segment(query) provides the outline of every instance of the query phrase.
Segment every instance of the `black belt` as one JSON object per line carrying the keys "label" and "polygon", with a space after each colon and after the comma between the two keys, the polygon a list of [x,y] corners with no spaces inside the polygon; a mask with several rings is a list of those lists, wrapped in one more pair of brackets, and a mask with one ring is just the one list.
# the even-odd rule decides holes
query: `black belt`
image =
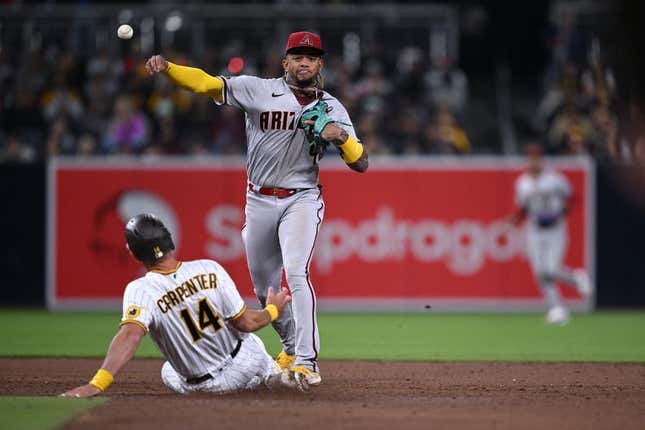
{"label": "black belt", "polygon": [[[207,373],[199,377],[187,378],[186,383],[193,385],[198,384],[213,378],[213,374]],[[234,349],[230,354],[231,358],[235,358],[239,352],[241,348],[242,343],[242,339],[239,339]],[[223,369],[218,369],[221,370]]]}

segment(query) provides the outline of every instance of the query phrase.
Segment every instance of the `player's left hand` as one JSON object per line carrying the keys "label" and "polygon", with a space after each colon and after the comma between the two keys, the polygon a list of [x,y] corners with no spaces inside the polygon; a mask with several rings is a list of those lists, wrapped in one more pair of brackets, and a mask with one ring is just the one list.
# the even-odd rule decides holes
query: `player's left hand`
{"label": "player's left hand", "polygon": [[328,117],[328,105],[320,99],[316,104],[303,112],[299,121],[299,126],[304,129],[309,145],[309,155],[322,158],[330,141],[336,143],[334,138],[336,133],[333,132],[339,127],[334,126],[335,121]]}
{"label": "player's left hand", "polygon": [[102,392],[96,387],[87,383],[86,385],[80,386],[61,394],[59,397],[70,397],[79,398],[92,397],[97,395]]}
{"label": "player's left hand", "polygon": [[281,286],[281,289],[279,293],[275,294],[272,287],[269,287],[267,296],[266,303],[275,305],[280,313],[281,313],[285,306],[290,303],[292,299],[290,290],[284,286]]}
{"label": "player's left hand", "polygon": [[[339,127],[329,122],[322,130],[320,133],[321,138],[325,141],[329,142],[333,142],[339,139],[342,128]],[[307,125],[312,126],[314,125],[315,121],[309,120],[305,122]]]}

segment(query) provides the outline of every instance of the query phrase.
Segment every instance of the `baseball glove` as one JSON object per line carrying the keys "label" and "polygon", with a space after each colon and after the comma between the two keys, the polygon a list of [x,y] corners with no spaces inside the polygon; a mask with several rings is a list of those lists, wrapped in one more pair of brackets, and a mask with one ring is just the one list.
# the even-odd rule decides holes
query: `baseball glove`
{"label": "baseball glove", "polygon": [[[314,156],[318,155],[321,159],[326,150],[329,143],[322,138],[321,134],[323,130],[328,124],[337,122],[327,117],[328,105],[320,99],[316,104],[305,111],[300,118],[300,125],[304,130],[310,146],[309,151],[310,155]],[[311,125],[306,122],[313,121]]]}
{"label": "baseball glove", "polygon": [[540,213],[537,218],[537,222],[539,226],[543,228],[550,227],[554,225],[558,222],[560,218],[560,214],[556,213]]}

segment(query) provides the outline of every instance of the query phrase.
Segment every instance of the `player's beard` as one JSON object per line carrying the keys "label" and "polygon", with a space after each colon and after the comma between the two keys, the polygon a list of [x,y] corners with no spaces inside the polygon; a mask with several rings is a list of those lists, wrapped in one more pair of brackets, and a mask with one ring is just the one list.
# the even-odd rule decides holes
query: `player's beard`
{"label": "player's beard", "polygon": [[298,93],[303,93],[309,95],[313,95],[318,98],[319,93],[323,88],[323,82],[322,77],[320,71],[315,75],[310,78],[302,80],[298,79],[296,74],[294,74],[287,72],[285,74],[285,79],[287,83],[290,88]]}
{"label": "player's beard", "polygon": [[295,82],[297,86],[301,88],[305,88],[313,86],[314,81],[313,77],[305,80],[299,80],[296,78]]}
{"label": "player's beard", "polygon": [[312,75],[311,78],[305,79],[298,79],[298,75],[294,75],[296,85],[300,87],[301,88],[313,87],[315,84],[314,79],[317,75]]}
{"label": "player's beard", "polygon": [[315,79],[316,75],[312,75],[312,77],[307,79],[298,79],[297,73],[291,73],[287,72],[287,82],[300,88],[305,89],[309,87],[313,87],[315,84]]}

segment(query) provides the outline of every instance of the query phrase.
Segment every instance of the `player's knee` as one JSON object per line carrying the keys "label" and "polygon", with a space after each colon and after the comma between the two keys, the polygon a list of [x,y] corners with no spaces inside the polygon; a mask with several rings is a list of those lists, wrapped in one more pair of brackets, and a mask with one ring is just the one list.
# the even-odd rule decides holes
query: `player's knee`
{"label": "player's knee", "polygon": [[304,269],[294,270],[286,270],[286,279],[290,289],[293,291],[294,288],[298,289],[297,288],[308,284],[307,279],[307,275]]}
{"label": "player's knee", "polygon": [[181,393],[186,393],[181,383],[179,376],[170,363],[166,361],[162,367],[161,372],[161,377],[162,381],[167,387],[176,392]]}
{"label": "player's knee", "polygon": [[264,285],[270,282],[272,272],[268,271],[261,268],[259,269],[250,269],[249,273],[254,284],[259,285]]}
{"label": "player's knee", "polygon": [[167,361],[163,364],[161,371],[161,375],[163,380],[168,379],[173,377],[177,374],[176,373],[171,364]]}

